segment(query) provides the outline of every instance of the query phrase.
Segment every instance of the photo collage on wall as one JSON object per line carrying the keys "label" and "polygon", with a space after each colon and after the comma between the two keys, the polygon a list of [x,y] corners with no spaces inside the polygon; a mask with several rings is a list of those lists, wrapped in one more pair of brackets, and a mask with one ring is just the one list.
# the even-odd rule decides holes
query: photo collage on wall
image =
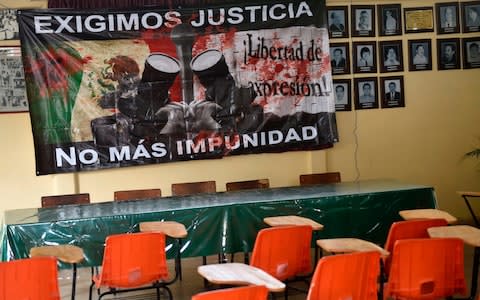
{"label": "photo collage on wall", "polygon": [[[480,0],[461,2],[443,2],[427,7],[403,7],[399,4],[332,6],[327,6],[328,25],[330,41],[330,57],[332,69],[336,111],[348,111],[361,109],[392,108],[405,107],[405,96],[404,73],[415,71],[447,70],[480,68]],[[415,33],[435,32],[438,37],[435,41],[430,38],[414,39]],[[437,61],[432,61],[432,53],[436,53]],[[408,40],[403,40],[403,35],[408,35]]]}

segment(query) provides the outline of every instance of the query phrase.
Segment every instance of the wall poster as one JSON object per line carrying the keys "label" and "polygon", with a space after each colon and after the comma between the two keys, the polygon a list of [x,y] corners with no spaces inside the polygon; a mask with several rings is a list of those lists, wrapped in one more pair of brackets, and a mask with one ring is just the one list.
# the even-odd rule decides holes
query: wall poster
{"label": "wall poster", "polygon": [[337,139],[328,34],[324,1],[310,0],[281,3],[253,0],[240,3],[229,0],[201,6],[164,9],[83,11],[73,10],[21,10],[18,14],[22,52],[36,154],[37,175],[197,159],[218,158],[230,155],[330,148]]}

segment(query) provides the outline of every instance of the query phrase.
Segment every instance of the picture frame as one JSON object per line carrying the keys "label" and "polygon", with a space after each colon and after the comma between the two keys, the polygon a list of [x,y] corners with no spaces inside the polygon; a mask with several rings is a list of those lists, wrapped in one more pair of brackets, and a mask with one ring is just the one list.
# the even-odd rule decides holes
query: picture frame
{"label": "picture frame", "polygon": [[376,45],[376,41],[366,41],[364,42],[353,42],[352,46],[353,58],[353,73],[377,73],[377,64]]}
{"label": "picture frame", "polygon": [[17,9],[0,9],[0,40],[19,40],[19,28],[16,15],[17,15]]}
{"label": "picture frame", "polygon": [[348,6],[327,6],[328,28],[330,38],[349,38],[349,23]]}
{"label": "picture frame", "polygon": [[351,92],[351,79],[333,79],[333,86],[335,102],[335,111],[352,111]]}
{"label": "picture frame", "polygon": [[405,99],[404,94],[405,96],[404,83],[403,76],[391,76],[387,77],[380,77],[381,97],[381,108],[390,108],[405,107]]}
{"label": "picture frame", "polygon": [[349,43],[345,42],[346,43],[330,43],[330,59],[332,71],[332,75],[346,74],[350,74],[350,58]]}
{"label": "picture frame", "polygon": [[384,73],[389,72],[398,72],[404,70],[403,57],[403,53],[402,40],[396,40],[392,41],[379,41],[379,50],[380,58],[379,62],[380,68],[380,72]]}
{"label": "picture frame", "polygon": [[460,69],[460,38],[452,38],[450,39],[437,39],[437,60],[438,70],[445,70]]}
{"label": "picture frame", "polygon": [[411,7],[409,8],[404,8],[404,15],[405,33],[412,33],[433,32],[434,30],[434,22],[433,7]]}
{"label": "picture frame", "polygon": [[10,46],[8,47],[0,47],[0,113],[24,112],[28,111],[28,103],[26,93],[24,72],[22,63],[20,47],[16,46]]}
{"label": "picture frame", "polygon": [[375,31],[376,26],[375,25],[375,5],[351,5],[351,19],[352,17],[351,27],[352,37],[374,37],[376,32]]}
{"label": "picture frame", "polygon": [[470,38],[466,38],[462,39],[463,59],[463,68],[466,69],[480,68],[480,37],[474,37]]}
{"label": "picture frame", "polygon": [[480,32],[480,1],[470,1],[468,2],[461,2],[462,20],[462,33]]}
{"label": "picture frame", "polygon": [[377,86],[377,77],[366,77],[362,78],[354,78],[355,102],[355,110],[366,109],[373,109],[379,107],[378,101]]}
{"label": "picture frame", "polygon": [[460,31],[459,5],[458,2],[446,2],[442,3],[436,3],[435,5],[437,25],[437,34],[444,34],[459,33]]}
{"label": "picture frame", "polygon": [[417,39],[415,40],[408,40],[409,71],[425,71],[432,70],[432,47],[430,39]]}
{"label": "picture frame", "polygon": [[401,5],[399,4],[390,4],[386,5],[377,5],[378,22],[379,32],[379,36],[393,36],[402,34],[402,26]]}

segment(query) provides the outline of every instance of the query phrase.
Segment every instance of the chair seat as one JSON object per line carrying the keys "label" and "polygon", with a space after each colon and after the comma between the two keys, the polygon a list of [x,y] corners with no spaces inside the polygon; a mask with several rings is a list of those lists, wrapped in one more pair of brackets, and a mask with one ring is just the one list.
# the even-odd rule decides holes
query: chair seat
{"label": "chair seat", "polygon": [[212,264],[199,266],[197,270],[199,274],[210,282],[217,284],[240,285],[246,285],[250,284],[259,285],[265,285],[271,292],[282,292],[285,288],[285,284],[262,270],[252,266],[240,263],[226,263],[224,264]]}
{"label": "chair seat", "polygon": [[363,240],[355,238],[334,238],[332,239],[325,239],[317,240],[317,245],[323,249],[331,253],[348,253],[357,252],[376,251],[386,258],[390,253],[377,245],[368,241]]}
{"label": "chair seat", "polygon": [[141,232],[160,232],[164,234],[173,238],[183,238],[187,237],[188,233],[184,225],[180,223],[173,221],[152,221],[150,222],[141,222],[139,226]]}
{"label": "chair seat", "polygon": [[82,262],[84,259],[84,253],[82,248],[72,245],[53,245],[47,246],[34,247],[30,249],[30,257],[51,256],[56,257],[60,261],[65,263],[69,263],[73,264]]}
{"label": "chair seat", "polygon": [[411,210],[403,210],[399,212],[400,216],[404,219],[406,220],[421,219],[445,219],[450,224],[456,223],[457,222],[457,218],[456,218],[447,212],[437,209],[413,209]]}
{"label": "chair seat", "polygon": [[311,219],[303,217],[292,215],[289,215],[285,216],[281,216],[267,217],[263,219],[264,222],[270,226],[274,227],[274,226],[297,225],[310,225],[314,231],[323,230],[324,226],[323,224],[318,223]]}

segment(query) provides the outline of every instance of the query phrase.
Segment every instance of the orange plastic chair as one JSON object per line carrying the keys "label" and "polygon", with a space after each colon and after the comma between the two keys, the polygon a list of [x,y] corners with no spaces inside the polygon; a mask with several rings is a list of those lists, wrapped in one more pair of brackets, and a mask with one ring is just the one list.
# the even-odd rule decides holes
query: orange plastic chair
{"label": "orange plastic chair", "polygon": [[92,299],[92,292],[94,284],[100,293],[100,287],[108,287],[109,290],[99,295],[99,299],[108,294],[114,294],[127,291],[141,290],[155,288],[159,297],[161,288],[166,290],[171,300],[172,297],[171,290],[166,286],[175,280],[168,281],[168,272],[165,249],[165,236],[163,233],[151,232],[142,232],[140,233],[133,233],[112,235],[107,237],[105,247],[101,273],[93,276],[90,291],[89,299]]}
{"label": "orange plastic chair", "polygon": [[[312,227],[308,225],[300,226],[281,226],[268,228],[260,230],[256,238],[251,260],[250,265],[261,269],[281,281],[286,281],[294,278],[298,276],[306,275],[311,272],[311,260],[310,249],[312,234]],[[285,289],[285,298],[288,294],[288,284]]]}
{"label": "orange plastic chair", "polygon": [[348,299],[377,300],[377,283],[380,273],[380,253],[376,251],[370,252],[359,252],[347,254],[334,255],[322,258],[317,265],[309,289],[307,300],[329,300]]}
{"label": "orange plastic chair", "polygon": [[259,286],[251,285],[253,286],[238,287],[205,292],[192,296],[192,300],[246,300],[266,300],[268,296],[268,289],[264,286]]}
{"label": "orange plastic chair", "polygon": [[388,283],[386,284],[385,293],[385,297],[397,297],[409,299],[427,299],[429,300],[440,299],[453,296],[455,294],[465,294],[466,288],[464,273],[464,248],[462,239],[452,238],[431,238],[429,239],[412,239],[400,240],[395,243]]}
{"label": "orange plastic chair", "polygon": [[414,220],[402,221],[392,223],[387,238],[384,249],[390,253],[390,256],[386,257],[385,262],[385,273],[389,275],[391,260],[394,249],[394,245],[397,240],[407,239],[422,238],[429,238],[428,234],[427,229],[431,227],[446,226],[448,225],[446,219],[418,219]]}
{"label": "orange plastic chair", "polygon": [[53,257],[36,257],[32,258],[22,259],[0,263],[0,299],[10,299],[47,300],[60,300],[59,290],[57,276],[57,260]]}

